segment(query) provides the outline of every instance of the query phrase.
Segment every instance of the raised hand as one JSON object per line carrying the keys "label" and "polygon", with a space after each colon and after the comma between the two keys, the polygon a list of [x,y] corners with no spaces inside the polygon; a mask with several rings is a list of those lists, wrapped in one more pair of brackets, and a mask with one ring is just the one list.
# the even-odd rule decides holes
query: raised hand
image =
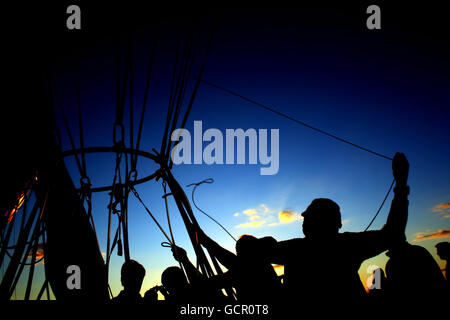
{"label": "raised hand", "polygon": [[173,255],[176,261],[183,262],[186,258],[187,260],[187,255],[186,251],[182,248],[177,246],[173,246],[171,250],[172,250]]}

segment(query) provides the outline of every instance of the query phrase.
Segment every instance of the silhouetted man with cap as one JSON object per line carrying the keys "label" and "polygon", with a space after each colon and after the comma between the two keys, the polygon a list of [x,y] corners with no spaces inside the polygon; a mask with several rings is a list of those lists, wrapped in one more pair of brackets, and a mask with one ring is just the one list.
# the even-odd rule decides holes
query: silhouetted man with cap
{"label": "silhouetted man with cap", "polygon": [[377,255],[389,248],[391,243],[404,240],[408,213],[408,200],[409,188],[407,184],[409,165],[403,153],[398,153],[394,157],[392,167],[396,185],[394,189],[394,198],[392,202],[386,225],[380,230],[354,233],[352,232],[338,233],[342,226],[340,208],[335,202],[329,199],[314,199],[302,215],[304,219],[303,224],[303,232],[306,238],[298,238],[279,242],[268,250],[272,263],[285,265],[284,291],[286,299],[296,299],[300,296],[310,298],[321,298],[325,299],[364,295],[366,293],[358,275],[358,271],[362,262],[367,259]]}

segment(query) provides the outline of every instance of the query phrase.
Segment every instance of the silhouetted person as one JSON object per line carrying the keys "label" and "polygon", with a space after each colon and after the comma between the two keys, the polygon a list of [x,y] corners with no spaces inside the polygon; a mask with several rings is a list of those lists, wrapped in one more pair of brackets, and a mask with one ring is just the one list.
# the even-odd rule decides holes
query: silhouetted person
{"label": "silhouetted person", "polygon": [[416,245],[412,245],[405,241],[393,246],[386,254],[390,258],[386,264],[385,268],[390,290],[392,295],[400,295],[412,297],[429,296],[439,296],[445,293],[446,281],[437,263],[430,253],[423,247]]}
{"label": "silhouetted person", "polygon": [[183,272],[180,268],[175,266],[171,266],[164,270],[161,276],[161,280],[162,286],[156,286],[148,290],[145,294],[145,299],[146,303],[150,303],[157,300],[157,292],[159,291],[163,295],[165,300],[172,303],[181,303],[190,301],[192,298],[192,293],[188,282]]}
{"label": "silhouetted person", "polygon": [[393,242],[406,239],[404,233],[407,221],[409,188],[407,184],[409,165],[403,153],[397,153],[393,160],[392,167],[396,184],[394,190],[395,194],[385,226],[381,230],[356,233],[352,232],[338,233],[342,226],[340,208],[335,202],[329,199],[314,199],[303,214],[303,232],[306,238],[299,238],[279,242],[270,250],[271,262],[285,266],[284,286],[286,299],[295,299],[300,296],[308,298],[325,298],[330,297],[341,298],[351,296],[360,296],[367,295],[359,277],[358,271],[362,262],[388,249]]}
{"label": "silhouetted person", "polygon": [[121,272],[121,283],[124,288],[117,297],[113,298],[111,302],[118,303],[130,303],[128,304],[142,303],[143,301],[140,292],[141,286],[146,273],[145,269],[141,264],[134,260],[129,260],[122,265]]}
{"label": "silhouetted person", "polygon": [[236,243],[236,255],[223,248],[201,231],[198,231],[200,243],[206,247],[210,253],[216,257],[220,263],[229,270],[225,273],[212,278],[215,286],[220,288],[235,287],[238,301],[251,302],[263,302],[272,301],[280,297],[281,282],[266,255],[264,251],[266,247],[274,245],[275,239],[267,237],[259,239],[249,235],[242,236]]}
{"label": "silhouetted person", "polygon": [[439,258],[446,261],[445,271],[445,275],[448,287],[450,284],[450,274],[449,272],[450,266],[449,262],[450,258],[450,243],[448,242],[441,242],[437,244],[436,243],[437,254]]}
{"label": "silhouetted person", "polygon": [[218,302],[223,301],[223,294],[209,285],[209,280],[198,271],[188,258],[185,250],[180,247],[172,247],[172,251],[175,259],[180,262],[184,269],[186,275],[180,267],[174,266],[166,268],[162,274],[161,279],[162,286],[157,286],[147,291],[145,295],[149,301],[157,299],[157,291],[161,292],[161,293],[169,303],[182,303],[195,302],[199,303]]}

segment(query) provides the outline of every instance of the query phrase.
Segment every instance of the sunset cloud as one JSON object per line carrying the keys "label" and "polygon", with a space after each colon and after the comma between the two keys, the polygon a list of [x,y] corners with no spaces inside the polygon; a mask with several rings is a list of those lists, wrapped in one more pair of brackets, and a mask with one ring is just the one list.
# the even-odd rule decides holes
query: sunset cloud
{"label": "sunset cloud", "polygon": [[303,220],[303,218],[300,214],[295,212],[291,210],[284,210],[279,212],[277,218],[277,222],[270,223],[269,226],[278,226],[284,224],[288,224],[296,221]]}
{"label": "sunset cloud", "polygon": [[419,232],[415,234],[416,238],[413,240],[411,241],[416,242],[433,239],[445,238],[450,237],[450,230],[440,230],[437,232],[433,232],[430,230],[425,231],[427,232]]}
{"label": "sunset cloud", "polygon": [[[37,245],[36,258],[36,260],[38,260],[44,257],[44,253],[43,244],[41,243]],[[32,252],[31,250],[27,257],[31,259],[32,257]],[[40,263],[44,263],[43,259]]]}
{"label": "sunset cloud", "polygon": [[290,223],[298,220],[302,220],[303,218],[301,215],[292,211],[282,211],[278,213],[278,218],[281,224],[282,223]]}
{"label": "sunset cloud", "polygon": [[239,224],[234,228],[250,228],[263,227],[267,226],[270,227],[288,224],[297,221],[304,219],[300,214],[292,210],[281,210],[281,211],[270,208],[265,204],[261,204],[261,205],[238,212],[233,215],[240,218],[241,212],[247,221],[243,223]]}
{"label": "sunset cloud", "polygon": [[245,223],[235,226],[235,228],[253,228],[258,227],[266,223],[264,222],[266,221],[253,221],[251,222]]}
{"label": "sunset cloud", "polygon": [[258,213],[256,209],[250,208],[252,209],[247,209],[243,211],[243,214],[248,215],[250,215],[248,216],[256,214]]}

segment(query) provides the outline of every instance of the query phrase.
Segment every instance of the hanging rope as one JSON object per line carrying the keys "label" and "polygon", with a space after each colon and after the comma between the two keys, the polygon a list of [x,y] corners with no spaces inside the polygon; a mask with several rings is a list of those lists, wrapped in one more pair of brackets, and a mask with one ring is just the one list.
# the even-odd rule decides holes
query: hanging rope
{"label": "hanging rope", "polygon": [[169,243],[173,243],[172,242],[171,240],[162,227],[154,216],[142,200],[137,192],[134,187],[134,186],[131,185],[130,188],[131,191],[137,199],[142,205],[147,212],[156,224],[165,237]]}
{"label": "hanging rope", "polygon": [[172,230],[170,216],[168,206],[167,196],[169,196],[169,194],[167,194],[166,182],[164,181],[163,180],[162,185],[164,193],[163,196],[165,204],[166,213],[169,230],[172,242],[171,240],[171,243],[176,246]]}
{"label": "hanging rope", "polygon": [[[118,152],[116,155],[116,163],[115,170],[112,187],[112,190],[110,194],[110,199],[108,207],[108,219],[107,240],[106,263],[107,277],[108,277],[110,257],[113,249],[117,240],[117,232],[115,237],[113,242],[113,246],[111,249],[111,224],[113,209],[113,201],[116,191],[116,186],[118,178],[118,174],[120,177],[120,165],[122,153]],[[120,224],[119,227],[120,229]]]}
{"label": "hanging rope", "polygon": [[[187,109],[181,124],[180,128],[183,129],[185,126],[190,113],[197,94],[198,90],[203,74],[206,64],[212,45],[217,27],[218,27],[218,22],[216,22],[216,23],[212,30],[209,38],[207,47],[204,59],[203,60],[201,67],[194,86],[193,92],[191,96],[188,104]],[[173,165],[173,163],[171,158],[170,156],[169,164],[169,168],[171,169]],[[177,142],[180,138],[181,131],[178,137],[177,138]],[[173,147],[176,148],[177,144]]]}
{"label": "hanging rope", "polygon": [[[63,119],[66,129],[69,139],[72,149],[76,150],[76,148],[70,128],[67,117],[61,102],[58,97],[57,100],[56,104],[59,108],[63,117]],[[77,154],[76,156],[75,154],[75,158],[78,169],[82,177],[86,176]]]}
{"label": "hanging rope", "polygon": [[[170,134],[175,130],[177,125],[181,107],[183,103],[188,81],[190,77],[192,68],[195,62],[198,43],[198,39],[195,41],[195,26],[192,31],[190,40],[187,43],[183,55],[183,67],[181,71],[179,76],[180,82],[175,108],[172,124],[171,130],[169,132]],[[168,145],[165,152],[165,158],[168,160],[172,143],[172,139],[169,137]]]}
{"label": "hanging rope", "polygon": [[[78,112],[78,121],[80,140],[80,145],[81,149],[84,149],[84,144],[83,127],[82,122],[81,101],[81,93],[79,79],[79,69],[77,64],[77,67],[75,71],[76,85],[77,106]],[[81,153],[83,172],[84,176],[81,177],[83,178],[87,177],[87,172],[85,154],[83,153],[85,152]]]}
{"label": "hanging rope", "polygon": [[[141,112],[138,132],[136,144],[136,150],[139,150],[143,125],[144,118],[149,92],[151,77],[155,58],[156,52],[156,48],[158,37],[158,32],[157,32],[154,39],[151,51],[151,53],[149,61],[149,68],[147,76],[146,86],[145,87],[143,103]],[[136,154],[132,163],[132,170],[136,171],[138,156]]]}
{"label": "hanging rope", "polygon": [[197,183],[194,183],[187,185],[187,187],[194,186],[193,190],[192,191],[191,198],[194,205],[197,209],[213,221],[218,225],[235,241],[237,241],[229,231],[219,222],[214,218],[208,214],[200,208],[198,206],[195,201],[194,195],[197,187],[202,184],[205,183],[211,184],[215,181],[211,178],[207,178],[209,179],[206,179]]}
{"label": "hanging rope", "polygon": [[[202,78],[197,78],[197,81],[200,81],[205,84],[233,95],[246,101],[262,108],[278,115],[294,122],[303,126],[311,129],[339,141],[350,145],[354,147],[372,154],[379,157],[389,160],[393,160],[392,158],[382,154],[339,137],[323,130],[310,125],[302,121],[296,119],[290,116],[276,110],[270,107],[253,100],[231,90],[205,80],[200,79]],[[395,180],[394,180],[391,185],[384,199],[374,217],[365,230],[366,232],[371,225],[374,221],[378,215],[386,200],[389,195],[394,184]]]}
{"label": "hanging rope", "polygon": [[388,191],[385,196],[380,206],[375,215],[368,225],[365,229],[364,232],[367,231],[375,220],[382,208],[390,193],[395,183],[395,179],[394,179],[391,184]]}
{"label": "hanging rope", "polygon": [[181,39],[178,39],[178,42],[176,52],[174,70],[172,75],[172,79],[170,93],[168,109],[165,127],[161,145],[160,154],[165,154],[166,146],[169,133],[170,120],[171,120],[174,107],[173,101],[174,97],[174,93],[176,80],[176,77],[178,65],[179,53],[181,45]]}

